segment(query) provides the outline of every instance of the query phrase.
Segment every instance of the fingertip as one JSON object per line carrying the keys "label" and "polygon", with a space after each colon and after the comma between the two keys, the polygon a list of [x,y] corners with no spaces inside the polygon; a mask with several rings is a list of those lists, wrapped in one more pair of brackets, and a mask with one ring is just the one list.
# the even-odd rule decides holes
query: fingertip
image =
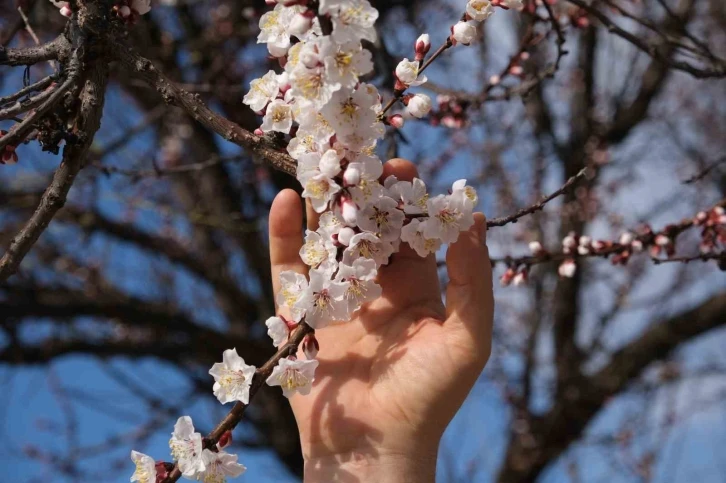
{"label": "fingertip", "polygon": [[278,193],[274,200],[270,209],[269,222],[269,231],[271,237],[282,237],[299,234],[302,224],[302,204],[299,196],[293,189],[286,189]]}
{"label": "fingertip", "polygon": [[418,171],[416,165],[410,161],[400,158],[393,158],[385,163],[383,166],[383,173],[381,176],[381,181],[384,181],[388,177],[392,175],[402,181],[411,181],[418,176]]}

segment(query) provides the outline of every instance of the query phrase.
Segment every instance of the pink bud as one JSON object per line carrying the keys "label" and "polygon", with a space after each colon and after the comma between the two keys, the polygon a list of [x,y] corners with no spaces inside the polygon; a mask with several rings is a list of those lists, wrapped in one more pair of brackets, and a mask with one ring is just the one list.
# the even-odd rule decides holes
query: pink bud
{"label": "pink bud", "polygon": [[520,286],[526,284],[528,280],[528,273],[527,269],[523,269],[517,273],[514,277],[512,281],[513,285],[516,286]]}
{"label": "pink bud", "polygon": [[217,444],[218,448],[222,449],[228,446],[232,443],[233,439],[231,430],[226,430],[220,438]]}
{"label": "pink bud", "polygon": [[634,236],[633,234],[629,232],[625,232],[620,236],[619,243],[623,245],[630,245],[634,240]]}
{"label": "pink bud", "polygon": [[501,77],[498,75],[492,75],[489,79],[489,83],[492,85],[498,85],[501,81]]}
{"label": "pink bud", "polygon": [[264,136],[264,131],[263,131],[259,128],[258,128],[254,130],[254,134],[258,136]]}
{"label": "pink bud", "polygon": [[388,123],[392,126],[398,129],[402,128],[404,125],[404,118],[399,114],[395,114],[388,117]]}
{"label": "pink bud", "polygon": [[631,247],[633,251],[634,252],[641,252],[643,249],[643,243],[639,240],[635,240],[631,243]]}
{"label": "pink bud", "polygon": [[501,277],[500,282],[502,286],[506,286],[510,285],[512,281],[516,274],[515,270],[511,267],[507,269]]}
{"label": "pink bud", "polygon": [[67,3],[62,6],[60,10],[60,14],[68,18],[72,17],[72,11],[69,3]]}
{"label": "pink bud", "polygon": [[664,235],[660,234],[656,236],[655,241],[656,245],[663,246],[665,246],[671,243],[671,242],[670,238]]}
{"label": "pink bud", "polygon": [[431,47],[430,38],[428,34],[423,34],[419,36],[415,43],[415,60],[421,61],[429,51]]}
{"label": "pink bud", "polygon": [[302,348],[303,352],[308,360],[315,359],[319,351],[319,344],[314,334],[308,334],[304,339],[302,343]]}

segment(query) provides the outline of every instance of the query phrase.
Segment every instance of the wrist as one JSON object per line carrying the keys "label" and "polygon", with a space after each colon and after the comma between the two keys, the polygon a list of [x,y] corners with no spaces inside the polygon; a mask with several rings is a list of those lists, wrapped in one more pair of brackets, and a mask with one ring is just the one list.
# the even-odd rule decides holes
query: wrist
{"label": "wrist", "polygon": [[304,467],[304,483],[322,483],[352,481],[363,483],[435,483],[435,478],[437,450],[417,451],[404,454],[383,452],[372,447],[362,451],[355,451],[344,454],[330,455],[323,457],[306,459]]}

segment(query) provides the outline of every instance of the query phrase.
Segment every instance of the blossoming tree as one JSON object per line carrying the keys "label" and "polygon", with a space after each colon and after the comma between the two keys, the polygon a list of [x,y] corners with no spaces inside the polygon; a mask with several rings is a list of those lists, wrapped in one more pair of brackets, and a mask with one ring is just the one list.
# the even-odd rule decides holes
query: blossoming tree
{"label": "blossoming tree", "polygon": [[[418,33],[394,62],[376,28],[395,5],[373,5],[366,0],[268,1],[265,10],[234,1],[207,8],[175,7],[188,36],[218,47],[221,57],[192,46],[179,47],[145,0],[51,2],[63,20],[63,32],[47,44],[3,49],[2,64],[36,66],[49,74],[37,80],[26,70],[22,89],[1,99],[1,117],[14,123],[0,137],[3,164],[23,164],[21,145],[32,143],[57,154],[63,145],[62,160],[43,194],[11,188],[1,194],[11,207],[29,199],[38,207],[9,238],[0,266],[8,343],[2,352],[4,362],[40,362],[72,352],[153,355],[184,365],[176,355],[180,350],[212,363],[209,392],[232,409],[203,437],[190,417],[179,413],[169,428],[170,457],[131,450],[132,482],[171,482],[183,478],[217,483],[241,475],[246,469],[231,450],[233,430],[251,413],[256,398],[275,401],[255,424],[293,431],[286,408],[274,395],[310,394],[322,347],[315,333],[344,324],[384,294],[377,273],[403,248],[427,258],[474,226],[477,188],[495,184],[506,212],[485,222],[489,228],[527,224],[493,260],[501,285],[531,286],[538,307],[550,307],[550,315],[504,315],[502,346],[516,354],[524,370],[507,369],[504,355],[492,364],[514,420],[499,481],[532,481],[575,442],[609,398],[631,386],[645,367],[669,356],[674,349],[726,322],[725,293],[713,293],[696,308],[682,309],[609,353],[602,345],[609,320],[588,324],[581,302],[590,259],[604,258],[630,272],[625,287],[638,280],[644,262],[689,268],[689,261],[715,271],[726,264],[726,220],[723,181],[716,178],[723,160],[706,151],[688,183],[714,183],[693,212],[657,227],[614,220],[607,236],[588,233],[588,224],[608,213],[598,189],[622,182],[607,175],[608,159],[643,121],[672,72],[704,79],[706,89],[726,76],[726,63],[708,40],[689,33],[688,23],[696,17],[694,1],[668,5],[652,17],[612,2],[472,0],[442,7],[450,22],[432,49],[433,34]],[[232,340],[175,306],[137,296],[114,286],[103,268],[43,235],[52,220],[131,242],[194,274],[212,287],[218,310],[231,326]],[[154,193],[150,200],[182,210],[183,229],[172,209],[157,234],[142,229],[144,220],[114,220],[97,208],[65,202],[82,169],[139,180],[181,176],[170,183],[173,193]],[[451,134],[450,145],[422,170],[433,179],[461,149],[487,152],[486,168],[472,173],[477,180],[456,179],[438,193],[427,187],[425,176],[402,179],[384,173],[383,148],[408,143],[407,128],[420,120],[455,133],[470,131],[466,142]],[[309,275],[283,269],[273,281],[258,231],[238,227],[256,223],[266,187],[296,187],[309,206],[308,218],[315,219],[298,254]],[[426,75],[449,55],[474,56],[489,26],[515,33],[519,40],[501,70],[462,85],[443,86]],[[72,337],[58,337],[37,350],[17,336],[12,324],[30,317],[83,317],[119,319],[116,332],[89,346]],[[633,95],[627,81],[609,109],[597,105],[601,75],[595,61],[600,31],[624,42],[646,59]],[[532,195],[517,203],[516,186],[494,146],[482,146],[477,124],[487,127],[485,137],[516,135],[517,125],[506,119],[508,108],[530,126]],[[177,59],[182,49],[200,69],[229,77],[224,49],[253,39],[267,50],[259,77],[245,76],[244,92],[220,93],[213,74],[204,84],[185,75],[186,61]],[[113,79],[145,113],[142,120],[100,150],[94,144],[106,119]],[[152,124],[158,132],[161,161],[144,171],[102,161]],[[557,130],[558,113],[547,98],[549,85],[565,67],[577,75],[565,141]],[[557,377],[541,377],[555,386],[547,412],[537,411],[536,358],[546,331],[554,339],[548,357]],[[56,260],[54,283],[22,272],[35,260]],[[232,267],[240,261],[227,245],[239,247],[247,271],[257,274],[259,286],[246,288]],[[489,103],[501,103],[500,127],[476,119]],[[602,3],[617,15],[657,34],[655,40],[614,22]],[[562,200],[559,223],[552,227],[537,213]],[[557,186],[549,190],[547,161],[552,156],[562,165]],[[297,445],[273,442],[269,442],[295,468]],[[679,253],[677,239],[697,232],[696,252]],[[36,36],[27,12],[34,2],[19,6],[19,27]],[[255,212],[236,219],[237,198],[244,199]],[[235,159],[246,161],[238,180],[225,167]],[[223,155],[222,142],[243,147],[244,155]],[[153,62],[139,53],[146,42],[159,49]],[[188,231],[191,246],[180,241],[177,231]],[[610,361],[601,365],[594,360],[605,350]],[[577,45],[574,64],[567,61],[573,43]],[[510,320],[522,318],[524,327],[514,330]],[[512,254],[512,241],[528,248]],[[524,111],[509,101],[524,98]],[[495,24],[498,15],[516,24]],[[254,334],[266,326],[267,341]],[[94,286],[94,292],[77,288],[77,283]],[[175,109],[159,106],[159,96]],[[713,133],[713,150],[722,148]],[[211,94],[207,103],[196,90]],[[651,464],[644,457],[637,471]],[[273,315],[273,298],[281,313]]]}

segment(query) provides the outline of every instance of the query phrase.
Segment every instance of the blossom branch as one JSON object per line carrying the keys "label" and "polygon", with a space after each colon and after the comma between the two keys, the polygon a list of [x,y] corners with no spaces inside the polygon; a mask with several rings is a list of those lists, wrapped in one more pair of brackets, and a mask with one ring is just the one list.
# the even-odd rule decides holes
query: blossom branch
{"label": "blossom branch", "polygon": [[[563,277],[572,277],[576,271],[576,259],[597,257],[610,258],[613,265],[625,265],[633,254],[649,249],[651,259],[655,264],[680,262],[687,263],[694,261],[717,261],[720,268],[726,267],[726,198],[708,210],[700,212],[690,219],[685,219],[679,223],[666,225],[662,230],[655,232],[647,225],[643,227],[638,235],[631,232],[623,233],[618,241],[594,240],[587,236],[579,236],[572,232],[562,242],[562,252],[552,252],[545,250],[539,242],[530,242],[530,249],[533,255],[520,257],[507,257],[491,260],[493,265],[498,263],[506,265],[507,269],[500,280],[503,285],[526,283],[531,266],[552,261],[561,262],[558,272]],[[677,237],[682,233],[697,226],[702,229],[699,255],[674,257]],[[659,258],[662,254],[667,255],[665,259]]]}
{"label": "blossom branch", "polygon": [[582,178],[586,176],[588,172],[588,168],[583,168],[580,172],[568,179],[559,189],[544,197],[538,202],[533,205],[522,209],[511,215],[504,217],[496,218],[487,221],[487,228],[500,227],[511,223],[515,223],[521,218],[527,215],[535,213],[542,210],[548,202],[564,194],[575,184]]}
{"label": "blossom branch", "polygon": [[[250,401],[264,385],[266,380],[270,375],[281,359],[296,354],[300,345],[305,337],[314,333],[314,329],[303,321],[290,333],[288,341],[262,366],[256,370],[248,392]],[[204,439],[204,448],[213,450],[219,441],[226,432],[234,429],[242,419],[246,410],[249,405],[238,401],[231,410],[220,422]],[[162,483],[171,483],[179,480],[182,475],[177,462]]]}

